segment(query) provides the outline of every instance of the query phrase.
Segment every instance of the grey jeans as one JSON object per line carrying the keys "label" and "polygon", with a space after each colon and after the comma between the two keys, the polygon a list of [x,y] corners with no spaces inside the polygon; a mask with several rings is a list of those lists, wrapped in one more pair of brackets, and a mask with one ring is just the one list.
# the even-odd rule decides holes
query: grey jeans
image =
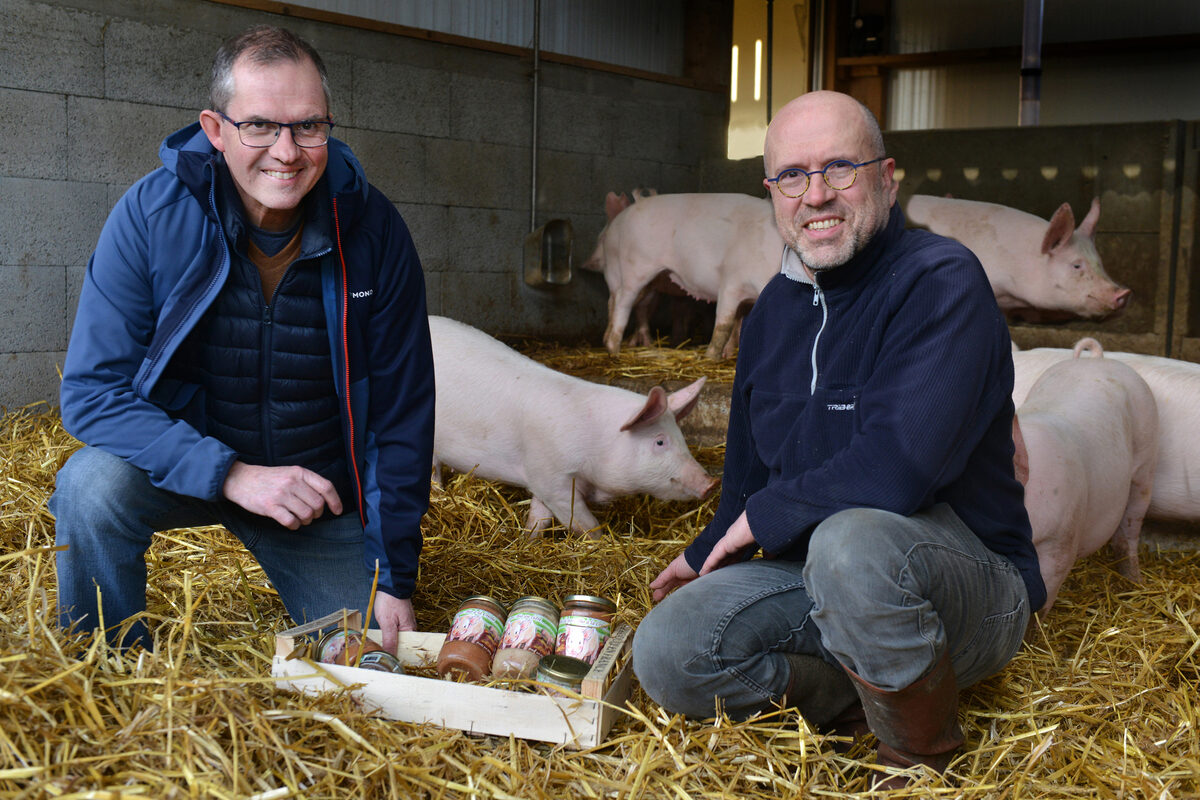
{"label": "grey jeans", "polygon": [[[918,681],[947,650],[961,689],[1002,670],[1020,647],[1030,613],[1024,581],[1010,560],[987,549],[947,505],[941,504],[911,517],[873,509],[852,509],[835,514],[814,529],[805,563],[761,558],[721,568],[676,590],[649,612],[636,631],[633,654],[635,673],[649,696],[669,711],[703,719],[721,710],[738,719],[769,708],[788,690],[790,671],[787,653],[811,655],[848,668],[879,689],[898,690]],[[827,672],[807,688],[802,675],[793,690],[851,692],[850,681],[831,687]]]}

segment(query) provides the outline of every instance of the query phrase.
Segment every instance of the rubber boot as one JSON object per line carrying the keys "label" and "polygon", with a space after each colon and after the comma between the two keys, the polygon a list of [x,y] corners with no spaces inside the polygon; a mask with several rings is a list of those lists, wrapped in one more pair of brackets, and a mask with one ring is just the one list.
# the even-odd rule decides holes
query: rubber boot
{"label": "rubber boot", "polygon": [[804,718],[821,733],[848,738],[849,742],[837,741],[832,742],[835,751],[844,753],[852,749],[855,740],[869,732],[853,681],[847,678],[846,671],[816,656],[785,653],[790,672],[788,686],[781,703],[786,707],[795,707]]}
{"label": "rubber boot", "polygon": [[[878,763],[885,766],[905,769],[923,764],[940,773],[946,769],[964,739],[957,717],[958,691],[948,655],[944,652],[928,673],[914,684],[897,691],[887,691],[877,688],[847,669],[861,700],[867,723],[878,739]],[[874,786],[878,789],[899,788],[908,784],[912,776],[896,774],[882,778]]]}

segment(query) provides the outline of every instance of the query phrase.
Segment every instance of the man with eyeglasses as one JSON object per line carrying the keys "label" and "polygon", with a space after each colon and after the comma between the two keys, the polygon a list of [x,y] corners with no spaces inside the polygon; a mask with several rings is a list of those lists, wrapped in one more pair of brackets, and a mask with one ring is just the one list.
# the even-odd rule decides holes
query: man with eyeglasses
{"label": "man with eyeglasses", "polygon": [[957,717],[958,690],[998,672],[1019,649],[1029,615],[1044,603],[1045,592],[1013,463],[1010,338],[982,268],[966,247],[924,231],[906,230],[896,199],[898,189],[878,125],[865,107],[846,95],[820,91],[801,96],[781,109],[768,128],[765,146],[766,185],[785,244],[780,273],[765,287],[743,327],[730,413],[722,495],[713,521],[650,585],[657,605],[639,625],[634,644],[634,667],[646,692],[669,710],[703,718],[719,710],[740,719],[785,703],[822,730],[851,735],[874,731],[880,764],[903,771],[880,773],[880,785],[904,785],[917,763],[943,771],[964,739]]}
{"label": "man with eyeglasses", "polygon": [[373,612],[387,648],[394,649],[398,631],[415,628],[412,600],[421,545],[420,522],[428,504],[433,429],[434,387],[423,274],[411,236],[392,204],[369,182],[349,148],[329,135],[333,126],[326,68],[315,48],[286,29],[259,25],[227,41],[213,60],[209,107],[194,124],[169,136],[159,150],[163,165],[131,187],[111,213],[88,266],[62,377],[61,404],[64,426],[85,444],[60,471],[50,506],[56,518],[58,599],[62,625],[106,629],[113,642],[151,647],[153,639],[140,613],[146,609],[146,553],[156,530],[222,524],[254,555],[296,623],[346,608],[365,611],[377,580]]}

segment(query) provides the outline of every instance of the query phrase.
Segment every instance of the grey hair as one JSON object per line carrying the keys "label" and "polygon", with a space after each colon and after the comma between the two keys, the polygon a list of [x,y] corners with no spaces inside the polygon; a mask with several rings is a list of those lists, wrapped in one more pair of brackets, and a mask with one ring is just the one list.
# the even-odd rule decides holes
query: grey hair
{"label": "grey hair", "polygon": [[314,47],[296,34],[284,28],[257,24],[225,42],[217,52],[212,65],[210,83],[210,109],[223,113],[232,100],[235,90],[233,68],[238,59],[244,55],[254,64],[267,65],[286,61],[301,62],[306,58],[312,62],[320,75],[327,111],[331,108],[331,93],[325,64]]}

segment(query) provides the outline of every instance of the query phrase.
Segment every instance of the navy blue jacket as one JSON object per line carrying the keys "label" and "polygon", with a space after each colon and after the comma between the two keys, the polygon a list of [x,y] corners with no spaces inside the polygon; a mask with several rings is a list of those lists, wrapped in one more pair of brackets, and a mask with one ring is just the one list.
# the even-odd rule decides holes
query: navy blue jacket
{"label": "navy blue jacket", "polygon": [[1032,611],[1044,604],[1045,594],[1020,485],[1013,472],[1013,369],[1009,333],[980,263],[971,252],[958,243],[924,231],[905,230],[902,212],[894,205],[886,228],[845,265],[819,274],[815,285],[794,270],[779,273],[763,290],[743,327],[730,415],[721,499],[714,519],[685,551],[688,564],[698,571],[715,544],[744,509],[758,546],[768,555],[803,561],[813,527],[836,512],[854,507],[877,508],[908,516],[940,502],[947,502],[988,548],[1011,559],[1024,577]]}
{"label": "navy blue jacket", "polygon": [[[215,151],[196,122],[166,139],[159,151],[164,165],[130,187],[108,218],[87,270],[65,364],[60,399],[65,428],[83,442],[105,449],[145,471],[154,485],[176,493],[212,500],[220,498],[225,477],[237,455],[228,445],[206,434],[205,401],[199,381],[188,379],[186,365],[167,365],[224,286],[232,257],[220,224],[214,194]],[[434,419],[434,378],[422,270],[408,230],[392,204],[366,181],[362,168],[344,143],[330,139],[326,175],[313,191],[329,194],[313,200],[330,214],[332,236],[318,252],[323,301],[348,463],[366,536],[366,568],[373,572],[378,559],[381,588],[398,597],[412,596],[422,541],[419,523],[428,506]]]}

